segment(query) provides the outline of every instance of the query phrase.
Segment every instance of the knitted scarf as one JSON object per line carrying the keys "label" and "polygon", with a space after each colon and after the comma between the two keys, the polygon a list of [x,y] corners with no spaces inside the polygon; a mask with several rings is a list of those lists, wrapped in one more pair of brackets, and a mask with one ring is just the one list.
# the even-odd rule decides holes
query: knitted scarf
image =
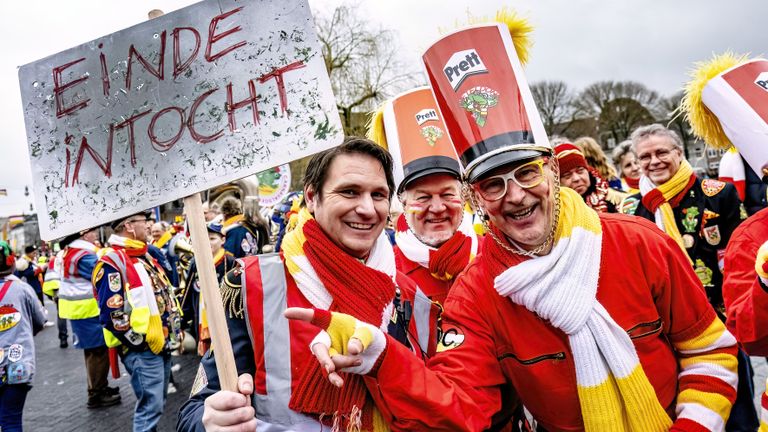
{"label": "knitted scarf", "polygon": [[643,175],[640,180],[640,189],[643,205],[654,214],[654,218],[657,226],[675,240],[687,258],[688,254],[674,216],[673,210],[684,197],[686,193],[694,184],[696,177],[689,163],[683,160],[677,172],[665,183],[657,186],[648,177]]}
{"label": "knitted scarf", "polygon": [[429,270],[433,277],[445,281],[450,280],[464,269],[471,260],[476,256],[478,247],[478,240],[472,224],[472,214],[465,213],[461,223],[453,236],[439,247],[435,248],[427,245],[418,239],[409,226],[404,214],[400,215],[396,223],[396,231],[395,235],[396,243],[401,252],[410,260]]}
{"label": "knitted scarf", "polygon": [[159,248],[163,248],[173,237],[174,233],[170,230],[164,232],[162,236],[157,240],[152,242],[153,245]]}
{"label": "knitted scarf", "polygon": [[[343,251],[328,238],[306,209],[299,214],[299,225],[285,237],[282,245],[286,266],[303,295],[317,308],[351,314],[366,322],[378,324],[384,332],[392,312],[392,300],[395,295],[395,263],[393,251],[384,233],[379,237],[364,264]],[[342,388],[334,387],[328,380],[319,363],[312,359],[301,373],[298,383],[291,396],[289,406],[292,410],[317,417],[322,422],[327,419],[333,430],[362,431],[384,431],[389,429],[376,409],[361,376],[341,373],[345,382]]]}
{"label": "knitted scarf", "polygon": [[578,194],[568,188],[562,188],[560,194],[562,202],[560,216],[553,247],[549,254],[526,260],[514,255],[492,241],[485,242],[484,256],[487,256],[496,291],[501,295],[537,314],[567,334],[574,360],[579,401],[586,431],[668,431],[672,423],[657,397],[640,364],[635,348],[626,332],[617,324],[596,298],[601,260],[602,230],[599,217],[586,206]]}
{"label": "knitted scarf", "polygon": [[148,247],[146,243],[139,240],[135,240],[113,234],[108,238],[108,243],[112,246],[117,246],[125,250],[128,255],[132,257],[141,257],[147,255]]}
{"label": "knitted scarf", "polygon": [[640,178],[635,178],[623,177],[622,179],[624,182],[627,188],[626,192],[630,194],[635,194],[635,193],[639,192],[639,186]]}
{"label": "knitted scarf", "polygon": [[605,200],[609,190],[609,184],[594,168],[588,167],[587,169],[591,178],[592,182],[590,189],[592,192],[582,197],[588,206],[598,212],[607,212],[608,208]]}

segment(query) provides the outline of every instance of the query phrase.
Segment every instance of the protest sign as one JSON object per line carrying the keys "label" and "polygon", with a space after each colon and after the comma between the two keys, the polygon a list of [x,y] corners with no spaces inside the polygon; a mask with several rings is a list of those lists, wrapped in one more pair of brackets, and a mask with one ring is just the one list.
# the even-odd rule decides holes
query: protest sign
{"label": "protest sign", "polygon": [[202,2],[20,67],[19,76],[42,239],[49,240],[179,198],[333,147],[342,141],[343,133],[307,0],[266,0],[252,3],[223,0]]}

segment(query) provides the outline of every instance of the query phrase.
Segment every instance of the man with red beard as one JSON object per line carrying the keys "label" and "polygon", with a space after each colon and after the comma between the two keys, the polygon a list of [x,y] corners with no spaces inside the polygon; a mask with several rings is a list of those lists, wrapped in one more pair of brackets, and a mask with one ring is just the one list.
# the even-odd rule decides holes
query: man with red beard
{"label": "man with red beard", "polygon": [[611,188],[606,180],[602,178],[596,170],[588,165],[583,153],[578,147],[570,143],[561,143],[555,147],[555,153],[560,165],[561,173],[560,179],[561,185],[575,190],[584,200],[588,206],[598,212],[618,213],[617,209],[626,195]]}
{"label": "man with red beard", "polygon": [[478,239],[472,225],[471,215],[464,212],[461,191],[459,163],[438,113],[429,87],[421,87],[402,94],[385,103],[370,125],[368,136],[391,152],[395,163],[394,175],[397,188],[397,195],[404,210],[395,223],[395,256],[398,270],[404,273],[416,283],[430,299],[442,305],[455,278],[477,254]]}

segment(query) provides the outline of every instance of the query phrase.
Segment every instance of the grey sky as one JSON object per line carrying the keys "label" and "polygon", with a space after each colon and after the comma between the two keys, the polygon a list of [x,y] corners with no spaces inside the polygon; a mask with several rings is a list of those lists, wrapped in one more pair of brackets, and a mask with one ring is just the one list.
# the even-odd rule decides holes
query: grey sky
{"label": "grey sky", "polygon": [[[474,15],[492,15],[501,5],[508,5],[529,18],[534,27],[534,46],[526,72],[529,82],[544,80],[563,80],[575,91],[599,80],[632,80],[641,82],[664,95],[671,95],[681,87],[692,64],[729,49],[742,53],[762,54],[768,51],[765,19],[768,15],[768,3],[764,0],[738,0],[727,2],[708,0],[645,1],[613,0],[520,0],[509,2],[494,0],[455,1],[443,0],[361,0],[361,10],[373,22],[396,31],[403,46],[402,55],[418,65],[420,53],[440,36],[438,28],[451,29],[456,20],[464,20],[469,4]],[[3,55],[0,59],[0,106],[4,126],[0,129],[0,151],[3,168],[0,172],[0,188],[8,189],[8,197],[0,197],[0,217],[28,211],[31,200],[23,197],[24,185],[32,185],[16,67],[144,21],[148,10],[156,8],[169,12],[193,3],[188,0],[140,0],[130,1],[81,0],[51,1],[30,0],[26,2],[0,2],[0,15],[5,18],[0,33],[3,37]],[[337,0],[309,0],[314,9],[329,9],[341,2]]]}

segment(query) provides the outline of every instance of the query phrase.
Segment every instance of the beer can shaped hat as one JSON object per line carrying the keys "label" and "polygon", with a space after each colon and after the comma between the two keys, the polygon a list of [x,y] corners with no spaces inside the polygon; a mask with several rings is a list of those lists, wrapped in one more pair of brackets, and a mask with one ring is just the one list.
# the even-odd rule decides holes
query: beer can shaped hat
{"label": "beer can shaped hat", "polygon": [[471,27],[454,32],[442,38],[427,49],[422,58],[438,107],[464,171],[464,178],[472,182],[496,168],[516,161],[533,158],[545,154],[551,154],[552,150],[529,88],[507,27],[501,24],[490,24]]}
{"label": "beer can shaped hat", "polygon": [[400,193],[413,181],[431,174],[444,173],[460,178],[460,169],[457,157],[438,111],[430,88],[425,86],[401,94],[386,102],[380,110],[380,115],[376,115],[369,126],[368,136],[379,144],[387,148],[394,159],[394,175],[397,192]]}
{"label": "beer can shaped hat", "polygon": [[698,63],[695,70],[691,73],[691,80],[686,86],[686,90],[680,109],[685,113],[695,135],[702,139],[710,146],[723,149],[735,146],[755,173],[760,177],[768,176],[768,59],[750,59],[746,56],[739,56],[732,53],[727,53],[715,57],[707,62]]}

